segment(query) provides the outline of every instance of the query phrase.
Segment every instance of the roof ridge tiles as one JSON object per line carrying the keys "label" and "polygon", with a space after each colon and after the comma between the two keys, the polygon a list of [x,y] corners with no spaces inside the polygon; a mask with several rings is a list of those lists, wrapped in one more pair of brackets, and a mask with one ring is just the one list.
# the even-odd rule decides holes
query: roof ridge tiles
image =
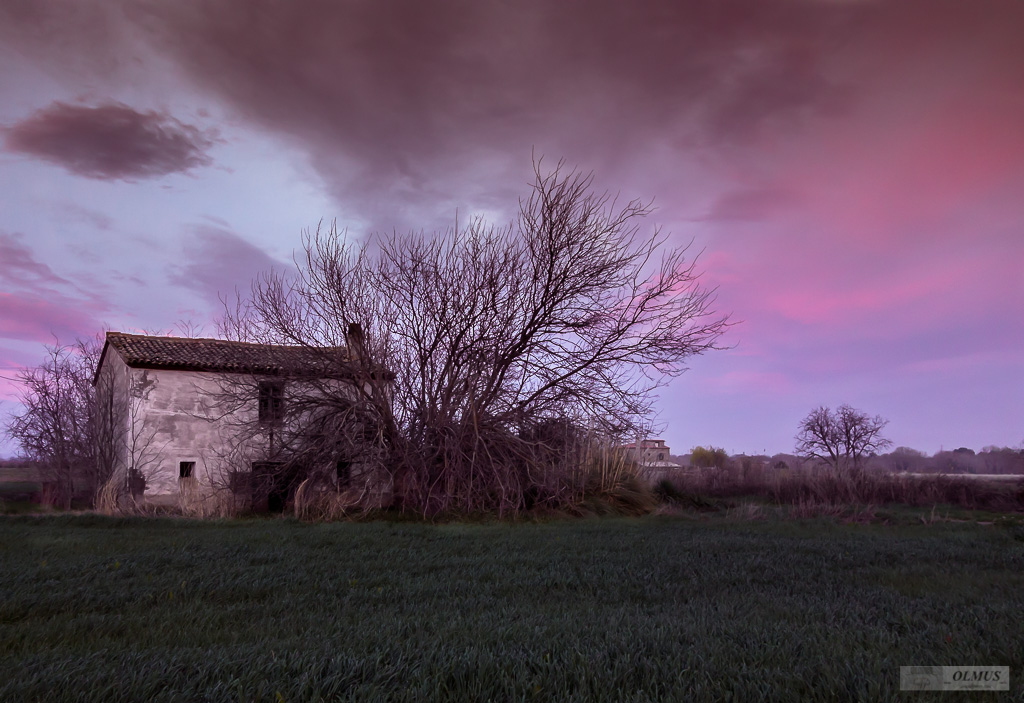
{"label": "roof ridge tiles", "polygon": [[348,353],[345,347],[316,347],[296,345],[266,344],[233,340],[147,335],[111,331],[106,333],[106,345],[114,347],[128,366],[142,368],[270,374],[323,372],[324,353],[335,352]]}

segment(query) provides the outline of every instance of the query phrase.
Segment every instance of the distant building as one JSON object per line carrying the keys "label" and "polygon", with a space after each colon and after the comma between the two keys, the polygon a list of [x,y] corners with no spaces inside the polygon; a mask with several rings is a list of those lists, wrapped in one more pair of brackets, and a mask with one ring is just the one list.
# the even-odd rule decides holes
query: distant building
{"label": "distant building", "polygon": [[677,468],[679,465],[670,459],[671,451],[662,439],[646,439],[639,442],[628,443],[622,446],[628,456],[643,466],[658,468]]}
{"label": "distant building", "polygon": [[671,451],[662,439],[648,439],[622,445],[627,457],[632,459],[640,465],[640,474],[652,483],[675,476],[684,468],[670,459]]}

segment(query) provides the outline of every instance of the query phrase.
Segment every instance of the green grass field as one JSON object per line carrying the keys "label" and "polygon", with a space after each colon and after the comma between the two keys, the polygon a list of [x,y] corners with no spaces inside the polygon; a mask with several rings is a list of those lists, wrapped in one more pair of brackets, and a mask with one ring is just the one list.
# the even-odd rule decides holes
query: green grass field
{"label": "green grass field", "polygon": [[[378,522],[309,525],[283,519],[201,523],[179,520],[58,515],[0,518],[0,699],[15,701],[299,701],[338,700],[382,701],[949,700],[1024,700],[1024,532],[1019,525],[936,524],[915,526],[841,525],[824,521],[739,522],[662,517],[525,524],[421,524]],[[938,664],[1010,665],[1011,693],[960,694],[899,693],[899,666]]]}

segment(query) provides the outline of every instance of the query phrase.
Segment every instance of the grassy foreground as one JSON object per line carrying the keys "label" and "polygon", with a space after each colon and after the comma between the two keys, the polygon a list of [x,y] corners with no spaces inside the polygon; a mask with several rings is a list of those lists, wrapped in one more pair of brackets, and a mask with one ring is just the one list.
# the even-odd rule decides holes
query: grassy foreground
{"label": "grassy foreground", "polygon": [[941,700],[1024,700],[1024,534],[1019,527],[949,524],[894,527],[834,524],[825,521],[740,523],[663,517],[510,525],[430,525],[381,522],[308,525],[286,520],[211,522],[66,516],[0,518],[0,700],[300,701],[337,700],[563,701],[766,700],[939,700],[939,694],[899,692],[899,666],[943,664],[1010,665],[1011,693],[942,694]]}

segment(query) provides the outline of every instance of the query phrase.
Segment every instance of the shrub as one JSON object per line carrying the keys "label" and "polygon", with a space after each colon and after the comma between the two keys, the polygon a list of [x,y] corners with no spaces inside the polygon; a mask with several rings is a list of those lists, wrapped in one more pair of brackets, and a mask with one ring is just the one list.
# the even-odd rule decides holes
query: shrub
{"label": "shrub", "polygon": [[693,466],[704,468],[708,468],[715,467],[720,468],[724,467],[728,459],[728,453],[722,448],[696,446],[691,451],[691,456],[690,461]]}

